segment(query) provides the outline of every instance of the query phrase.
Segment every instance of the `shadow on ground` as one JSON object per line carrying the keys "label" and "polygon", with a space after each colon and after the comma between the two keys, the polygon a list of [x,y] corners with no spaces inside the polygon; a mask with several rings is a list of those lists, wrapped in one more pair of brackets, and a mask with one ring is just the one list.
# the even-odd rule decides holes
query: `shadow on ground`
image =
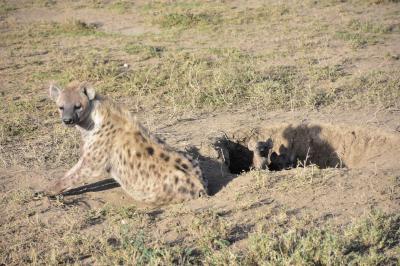
{"label": "shadow on ground", "polygon": [[118,187],[120,186],[114,179],[110,178],[86,185],[75,188],[62,193],[63,196],[67,196],[78,195],[88,192],[97,192],[106,190]]}

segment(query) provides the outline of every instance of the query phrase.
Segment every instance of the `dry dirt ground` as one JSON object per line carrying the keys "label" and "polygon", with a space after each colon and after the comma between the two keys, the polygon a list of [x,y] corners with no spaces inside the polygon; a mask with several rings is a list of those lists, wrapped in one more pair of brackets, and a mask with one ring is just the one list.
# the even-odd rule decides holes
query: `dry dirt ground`
{"label": "dry dirt ground", "polygon": [[[250,1],[114,1],[0,0],[0,265],[48,264],[107,265],[348,265],[400,265],[400,4],[396,0]],[[188,202],[160,207],[144,206],[132,201],[112,180],[88,180],[88,184],[68,192],[62,198],[50,199],[34,193],[69,169],[79,156],[79,137],[76,130],[62,127],[56,108],[47,96],[47,88],[51,80],[63,85],[72,80],[87,80],[94,84],[98,91],[125,105],[140,118],[144,125],[169,144],[196,156],[209,183],[210,196]],[[279,171],[255,170],[250,167],[252,153],[246,147],[250,140],[264,141],[272,139],[274,151],[280,156],[293,155],[296,160],[292,167]]]}

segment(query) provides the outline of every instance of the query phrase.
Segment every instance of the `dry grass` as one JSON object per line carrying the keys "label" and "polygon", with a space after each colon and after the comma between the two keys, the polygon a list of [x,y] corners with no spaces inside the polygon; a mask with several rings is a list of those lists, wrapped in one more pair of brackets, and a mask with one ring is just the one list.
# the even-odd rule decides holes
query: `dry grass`
{"label": "dry grass", "polygon": [[276,231],[258,232],[251,235],[249,240],[248,257],[245,258],[246,264],[256,264],[287,265],[296,264],[341,265],[345,264],[368,265],[381,265],[394,263],[399,259],[397,255],[391,256],[392,251],[396,252],[396,248],[392,248],[399,242],[399,235],[398,228],[400,220],[398,216],[387,216],[381,213],[373,213],[360,222],[356,224],[339,231],[331,228],[306,229],[293,227],[287,231],[281,229]]}
{"label": "dry grass", "polygon": [[[150,120],[157,116],[178,116],[189,113],[216,112],[231,110],[257,109],[261,112],[299,110],[379,108],[383,110],[400,109],[400,55],[397,48],[400,38],[398,1],[381,0],[321,1],[277,1],[244,3],[224,1],[137,1],[46,1],[0,1],[0,166],[4,169],[13,167],[46,169],[71,166],[78,156],[79,139],[76,132],[62,127],[53,104],[46,96],[48,83],[53,80],[63,85],[74,79],[91,81],[100,92],[127,104],[130,110],[147,116]],[[261,211],[245,229],[238,227],[240,222],[216,209],[179,213],[187,223],[176,224],[175,218],[167,215],[168,226],[184,237],[175,242],[162,239],[167,232],[157,231],[157,216],[148,211],[108,206],[99,209],[83,210],[65,202],[52,203],[39,211],[34,197],[28,187],[5,192],[0,200],[5,215],[1,219],[0,264],[10,265],[33,264],[89,264],[160,265],[169,264],[242,265],[289,265],[298,264],[343,265],[395,264],[399,259],[399,216],[376,212],[343,228],[316,225],[313,220],[296,219],[281,206]],[[247,174],[256,178],[250,189],[259,193],[272,188],[284,193],[291,188],[308,188],[328,186],[334,177],[345,170],[308,167],[290,170],[290,178],[280,173],[254,171]],[[32,7],[61,12],[69,8],[76,11],[109,12],[118,18],[117,28],[134,25],[147,30],[129,35],[97,25],[93,18],[50,21],[48,17],[43,20],[18,20],[30,12]],[[254,207],[254,199],[245,198],[248,191],[237,194],[237,210],[244,213]],[[235,243],[244,241],[246,248],[236,248]],[[45,220],[42,215],[49,212],[54,220]],[[265,213],[272,214],[271,220],[265,220]]]}
{"label": "dry grass", "polygon": [[[102,209],[91,209],[83,211],[61,203],[60,207],[53,206],[51,211],[64,213],[58,220],[44,220],[41,214],[25,209],[19,212],[20,219],[7,221],[1,228],[4,233],[16,228],[29,226],[29,233],[23,234],[17,233],[13,238],[13,244],[5,250],[0,251],[0,262],[9,265],[21,263],[43,264],[93,264],[156,265],[174,264],[185,265],[197,264],[214,265],[280,265],[303,264],[337,265],[350,264],[362,265],[395,263],[399,259],[398,246],[400,239],[400,217],[396,214],[386,214],[374,211],[353,224],[344,227],[326,226],[318,226],[309,218],[296,218],[281,209],[277,213],[272,212],[272,218],[258,222],[252,233],[243,233],[238,225],[230,221],[226,213],[215,210],[208,210],[196,213],[190,212],[180,213],[181,219],[175,219],[169,216],[170,228],[175,223],[179,223],[179,232],[187,236],[180,242],[172,243],[164,240],[162,231],[157,230],[157,223],[161,221],[150,211],[137,210],[133,207],[114,207],[105,205]],[[7,211],[29,204],[29,196],[11,193],[1,201],[7,201]],[[239,250],[232,244],[245,235],[247,248]],[[8,241],[10,234],[2,241]],[[39,239],[46,239],[45,243]]]}

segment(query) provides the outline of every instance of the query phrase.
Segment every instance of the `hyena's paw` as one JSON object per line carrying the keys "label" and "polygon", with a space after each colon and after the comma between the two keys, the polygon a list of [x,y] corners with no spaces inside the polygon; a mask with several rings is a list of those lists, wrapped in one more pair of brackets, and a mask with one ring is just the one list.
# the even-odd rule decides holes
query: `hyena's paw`
{"label": "hyena's paw", "polygon": [[69,188],[60,180],[56,180],[48,185],[43,192],[45,196],[49,197],[53,197],[61,194]]}

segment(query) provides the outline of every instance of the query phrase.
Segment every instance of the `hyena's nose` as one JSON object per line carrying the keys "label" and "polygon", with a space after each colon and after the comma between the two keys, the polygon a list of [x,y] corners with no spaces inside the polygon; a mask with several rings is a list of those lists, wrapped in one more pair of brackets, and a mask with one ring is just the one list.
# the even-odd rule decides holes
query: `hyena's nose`
{"label": "hyena's nose", "polygon": [[71,118],[63,118],[63,122],[66,124],[72,124],[73,123],[73,119]]}

